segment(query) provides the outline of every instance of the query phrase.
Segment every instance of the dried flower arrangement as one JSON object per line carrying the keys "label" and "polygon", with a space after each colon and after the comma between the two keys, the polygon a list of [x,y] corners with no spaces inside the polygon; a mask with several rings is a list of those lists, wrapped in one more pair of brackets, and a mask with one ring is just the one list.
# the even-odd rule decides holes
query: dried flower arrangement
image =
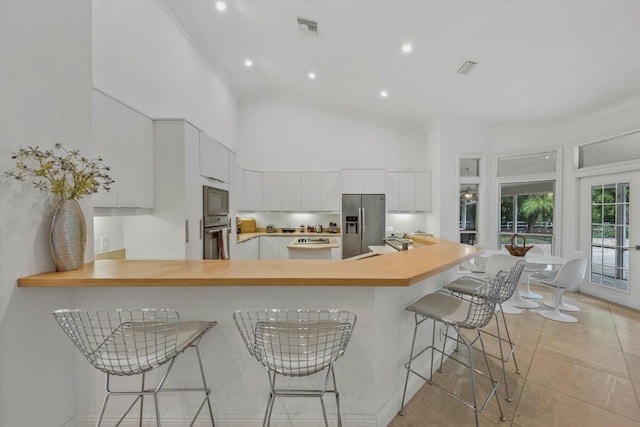
{"label": "dried flower arrangement", "polygon": [[5,172],[5,176],[21,181],[31,180],[34,187],[43,192],[48,192],[68,200],[78,200],[87,195],[95,193],[101,188],[108,192],[111,184],[115,182],[109,175],[110,167],[104,164],[102,158],[88,159],[80,155],[78,150],[67,150],[60,143],[56,143],[53,150],[41,150],[38,146],[34,147],[20,148],[17,152],[12,154],[12,159],[16,160],[16,166],[9,171]]}

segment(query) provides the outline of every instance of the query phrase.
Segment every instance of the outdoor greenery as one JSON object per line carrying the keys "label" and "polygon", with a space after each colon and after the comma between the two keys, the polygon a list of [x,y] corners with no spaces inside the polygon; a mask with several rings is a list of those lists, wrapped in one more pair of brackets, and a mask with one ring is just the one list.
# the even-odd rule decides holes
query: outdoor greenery
{"label": "outdoor greenery", "polygon": [[86,195],[94,194],[101,188],[110,192],[110,185],[115,182],[109,175],[110,167],[104,164],[102,158],[90,159],[81,156],[78,150],[67,150],[60,143],[56,143],[54,149],[42,150],[38,147],[19,148],[17,152],[12,154],[12,159],[16,160],[16,166],[5,173],[5,176],[21,181],[31,180],[34,187],[43,192],[49,192],[64,199],[80,199]]}
{"label": "outdoor greenery", "polygon": [[543,231],[550,232],[549,228],[552,227],[553,217],[554,195],[550,193],[519,194],[515,198],[518,210],[516,216],[518,227],[507,226],[514,222],[514,196],[503,196],[501,202],[501,217],[502,231],[516,231],[530,233]]}

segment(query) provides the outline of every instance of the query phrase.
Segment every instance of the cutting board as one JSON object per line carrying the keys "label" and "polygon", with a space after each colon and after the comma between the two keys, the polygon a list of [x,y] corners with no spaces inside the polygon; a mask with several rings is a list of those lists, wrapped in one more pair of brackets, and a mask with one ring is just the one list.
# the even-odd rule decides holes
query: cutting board
{"label": "cutting board", "polygon": [[240,232],[243,233],[252,233],[256,232],[256,222],[255,218],[241,218],[239,219],[240,223]]}

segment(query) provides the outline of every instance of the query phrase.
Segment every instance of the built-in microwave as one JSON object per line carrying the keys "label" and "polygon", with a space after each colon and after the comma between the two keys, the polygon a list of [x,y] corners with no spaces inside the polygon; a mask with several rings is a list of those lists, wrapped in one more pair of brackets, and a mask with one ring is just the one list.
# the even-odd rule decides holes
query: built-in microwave
{"label": "built-in microwave", "polygon": [[204,227],[219,226],[224,222],[226,226],[228,224],[229,210],[229,195],[228,191],[207,186],[203,186],[203,209]]}

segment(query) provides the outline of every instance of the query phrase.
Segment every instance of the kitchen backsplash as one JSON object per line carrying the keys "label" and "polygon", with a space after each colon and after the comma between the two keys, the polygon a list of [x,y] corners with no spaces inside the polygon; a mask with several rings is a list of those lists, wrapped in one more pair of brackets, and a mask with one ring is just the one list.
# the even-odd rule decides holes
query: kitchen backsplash
{"label": "kitchen backsplash", "polygon": [[[263,228],[272,223],[276,228],[289,227],[299,228],[302,225],[311,225],[322,224],[324,228],[328,228],[331,222],[337,223],[339,228],[341,228],[341,219],[339,214],[309,213],[247,212],[242,212],[241,217],[252,217],[256,219],[256,227]],[[410,233],[418,231],[425,232],[426,217],[426,213],[388,213],[386,216],[386,227],[393,227],[394,231],[398,231],[406,233]]]}

